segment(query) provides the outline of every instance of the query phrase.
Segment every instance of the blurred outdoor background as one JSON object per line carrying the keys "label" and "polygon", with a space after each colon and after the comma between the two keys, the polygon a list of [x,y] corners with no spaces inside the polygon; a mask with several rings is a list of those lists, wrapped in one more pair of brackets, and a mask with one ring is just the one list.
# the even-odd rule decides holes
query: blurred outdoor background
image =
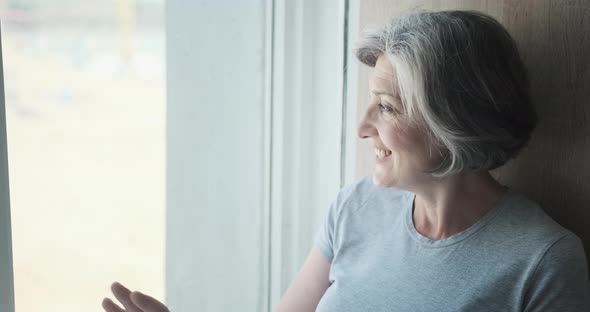
{"label": "blurred outdoor background", "polygon": [[65,0],[0,0],[1,37],[5,87],[10,181],[16,312],[47,311],[101,311],[102,298],[110,295],[109,285],[115,280],[160,299],[164,296],[165,188],[165,61],[164,0],[113,0],[91,1]]}

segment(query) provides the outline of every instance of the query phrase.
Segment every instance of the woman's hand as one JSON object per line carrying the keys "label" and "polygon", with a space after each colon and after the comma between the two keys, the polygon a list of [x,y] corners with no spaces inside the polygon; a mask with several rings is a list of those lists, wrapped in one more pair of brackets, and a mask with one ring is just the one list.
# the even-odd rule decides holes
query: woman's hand
{"label": "woman's hand", "polygon": [[137,291],[132,292],[124,286],[117,282],[115,282],[111,285],[111,289],[115,297],[124,307],[124,310],[116,304],[109,298],[104,298],[102,305],[105,311],[110,312],[169,312],[168,308],[162,303],[150,296],[141,293]]}

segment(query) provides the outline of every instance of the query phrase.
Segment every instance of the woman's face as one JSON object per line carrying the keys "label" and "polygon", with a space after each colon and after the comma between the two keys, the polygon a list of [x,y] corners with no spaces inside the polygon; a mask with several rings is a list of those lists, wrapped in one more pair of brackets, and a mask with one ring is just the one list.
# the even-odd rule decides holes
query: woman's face
{"label": "woman's face", "polygon": [[396,187],[404,189],[412,189],[429,176],[423,172],[434,167],[434,162],[431,158],[426,134],[416,123],[409,119],[403,107],[399,94],[397,79],[394,69],[386,57],[382,55],[378,59],[370,77],[369,84],[371,95],[370,103],[358,127],[358,134],[360,138],[369,138],[375,150],[376,157],[373,178],[374,184],[381,187]]}

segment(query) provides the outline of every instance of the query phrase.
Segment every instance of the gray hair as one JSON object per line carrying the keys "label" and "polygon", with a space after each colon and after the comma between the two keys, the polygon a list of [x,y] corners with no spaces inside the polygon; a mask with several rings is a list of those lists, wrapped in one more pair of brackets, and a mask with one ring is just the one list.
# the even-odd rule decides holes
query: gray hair
{"label": "gray hair", "polygon": [[440,165],[429,172],[436,177],[443,177],[459,173],[488,171],[504,164],[526,145],[537,123],[537,117],[530,98],[528,76],[514,40],[502,25],[490,16],[474,11],[444,11],[440,12],[415,12],[393,19],[380,30],[364,33],[356,48],[356,56],[364,64],[374,67],[379,56],[386,56],[395,69],[404,110],[412,120],[420,120],[433,144],[441,154],[442,158]]}

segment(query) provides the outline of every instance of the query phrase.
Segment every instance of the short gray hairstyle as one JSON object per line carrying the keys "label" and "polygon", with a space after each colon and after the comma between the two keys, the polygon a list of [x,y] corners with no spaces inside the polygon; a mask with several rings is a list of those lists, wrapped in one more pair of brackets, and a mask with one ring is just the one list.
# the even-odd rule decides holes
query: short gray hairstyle
{"label": "short gray hairstyle", "polygon": [[503,165],[526,145],[537,123],[537,116],[530,98],[528,76],[514,40],[502,25],[490,16],[474,11],[452,11],[430,12],[421,11],[407,14],[393,19],[378,31],[365,32],[359,41],[355,52],[358,59],[366,65],[374,67],[379,56],[385,55],[394,67],[397,75],[400,95],[405,111],[412,120],[420,120],[437,150],[441,153],[442,159],[440,165],[429,172],[436,177],[443,177],[459,173],[488,171]]}

